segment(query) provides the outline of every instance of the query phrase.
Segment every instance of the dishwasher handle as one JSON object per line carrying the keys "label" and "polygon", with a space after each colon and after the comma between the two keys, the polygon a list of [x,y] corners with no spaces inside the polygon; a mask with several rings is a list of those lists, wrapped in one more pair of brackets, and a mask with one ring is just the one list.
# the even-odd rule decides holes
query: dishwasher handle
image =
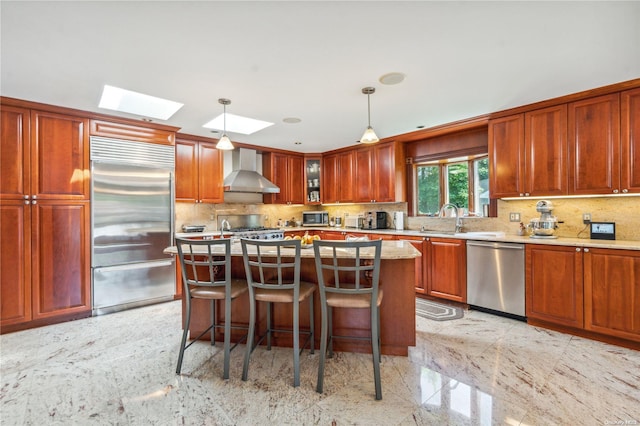
{"label": "dishwasher handle", "polygon": [[467,241],[467,246],[481,247],[497,249],[507,249],[520,250],[524,250],[524,244],[514,243],[491,242],[485,241]]}

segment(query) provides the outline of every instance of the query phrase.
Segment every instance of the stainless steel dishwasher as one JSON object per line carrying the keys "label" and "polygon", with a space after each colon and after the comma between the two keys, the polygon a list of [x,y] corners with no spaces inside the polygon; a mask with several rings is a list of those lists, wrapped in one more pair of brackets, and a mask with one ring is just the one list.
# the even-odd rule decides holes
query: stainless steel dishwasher
{"label": "stainless steel dishwasher", "polygon": [[467,304],[480,308],[506,314],[511,317],[525,318],[525,296],[524,267],[525,255],[524,244],[481,241],[470,241],[466,243],[467,251]]}

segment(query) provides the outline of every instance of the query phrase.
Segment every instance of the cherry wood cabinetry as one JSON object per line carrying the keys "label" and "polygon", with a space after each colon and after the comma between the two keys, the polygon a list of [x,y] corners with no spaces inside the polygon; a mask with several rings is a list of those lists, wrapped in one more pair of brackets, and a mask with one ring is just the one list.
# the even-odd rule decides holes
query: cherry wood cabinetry
{"label": "cherry wood cabinetry", "polygon": [[592,248],[584,248],[584,326],[586,330],[640,342],[640,251],[613,250]]}
{"label": "cherry wood cabinetry", "polygon": [[432,237],[428,238],[426,250],[427,254],[427,277],[426,294],[435,297],[466,303],[466,240],[446,238],[436,238]]}
{"label": "cherry wood cabinetry", "polygon": [[561,331],[568,331],[598,339],[620,343],[621,339],[625,341],[640,342],[640,251],[527,244],[526,249],[526,303],[528,320],[536,325],[561,326]]}
{"label": "cherry wood cabinetry", "polygon": [[208,203],[220,203],[224,202],[223,179],[223,162],[222,151],[215,148],[215,142],[195,139],[180,136],[176,139],[175,186],[175,197],[177,202]]}
{"label": "cherry wood cabinetry", "polygon": [[264,199],[265,203],[280,204],[305,204],[305,190],[304,157],[299,155],[293,155],[271,152],[263,154],[263,175],[280,188],[280,192],[275,194],[265,194]]}
{"label": "cherry wood cabinetry", "polygon": [[621,189],[621,193],[632,192],[636,193],[640,192],[640,88],[627,91],[621,93]]}
{"label": "cherry wood cabinetry", "polygon": [[412,236],[397,236],[398,239],[410,242],[415,248],[419,250],[422,256],[415,259],[415,289],[418,294],[427,294],[427,279],[426,281],[427,273],[428,249],[428,243],[426,237]]}
{"label": "cherry wood cabinetry", "polygon": [[526,315],[529,319],[536,319],[552,323],[571,327],[582,328],[584,324],[583,299],[582,249],[574,247],[527,244],[525,251],[526,258],[525,263]]}
{"label": "cherry wood cabinetry", "polygon": [[100,136],[118,139],[135,140],[133,141],[161,144],[170,145],[174,145],[176,137],[175,132],[175,128],[171,127],[166,127],[155,124],[153,128],[149,127],[142,127],[132,124],[94,119],[90,120],[90,134],[93,136]]}
{"label": "cherry wood cabinetry", "polygon": [[620,97],[618,93],[606,95],[574,102],[568,104],[569,140],[569,186],[571,194],[608,194],[620,192]]}
{"label": "cherry wood cabinetry", "polygon": [[493,120],[489,123],[490,181],[491,194],[492,198],[528,196],[566,195],[568,183],[567,172],[567,105],[560,105]]}
{"label": "cherry wood cabinetry", "polygon": [[322,184],[322,203],[355,202],[355,152],[352,150],[335,154],[331,154],[322,157],[322,173],[323,177]]}
{"label": "cherry wood cabinetry", "polygon": [[355,153],[356,159],[356,190],[355,201],[368,203],[383,202],[396,202],[396,144],[392,142],[379,144],[364,148],[357,149]]}
{"label": "cherry wood cabinetry", "polygon": [[89,155],[88,134],[89,120],[81,117],[2,105],[2,137],[1,141],[2,165],[0,184],[1,256],[0,286],[1,306],[0,318],[3,332],[25,327],[31,323],[37,325],[74,317],[89,316],[91,312],[90,273]]}

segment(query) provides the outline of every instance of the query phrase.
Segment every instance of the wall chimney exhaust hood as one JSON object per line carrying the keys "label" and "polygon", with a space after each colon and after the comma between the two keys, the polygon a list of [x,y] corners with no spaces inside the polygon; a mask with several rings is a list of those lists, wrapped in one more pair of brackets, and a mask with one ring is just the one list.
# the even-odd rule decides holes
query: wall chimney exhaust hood
{"label": "wall chimney exhaust hood", "polygon": [[232,152],[232,171],[224,180],[224,192],[269,193],[279,193],[281,189],[257,172],[257,151],[250,149],[240,148]]}

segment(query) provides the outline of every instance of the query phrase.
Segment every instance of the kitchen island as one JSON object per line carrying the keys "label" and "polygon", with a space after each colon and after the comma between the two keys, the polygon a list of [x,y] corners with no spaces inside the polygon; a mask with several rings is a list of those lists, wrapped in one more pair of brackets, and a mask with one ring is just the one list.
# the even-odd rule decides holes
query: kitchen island
{"label": "kitchen island", "polygon": [[[421,253],[406,241],[383,241],[381,260],[380,285],[384,292],[384,298],[380,309],[382,354],[408,356],[408,346],[415,346],[415,260]],[[369,311],[364,309],[341,309],[334,312],[333,323],[337,334],[365,337],[369,335]],[[191,336],[197,336],[207,328],[211,314],[209,302],[204,300],[193,300],[192,309],[192,318],[189,331]],[[313,248],[301,249],[301,280],[317,284],[317,279]],[[248,293],[232,302],[232,326],[247,326],[249,318],[249,306]],[[273,319],[276,328],[291,328],[292,324],[291,304],[274,304]],[[367,353],[371,351],[369,342],[356,340],[339,340],[334,341],[335,350]],[[237,278],[245,278],[241,244],[237,242],[232,244],[232,277]],[[320,329],[321,318],[319,292],[314,293],[316,349],[319,347]],[[266,306],[259,303],[257,307],[257,329],[259,333],[266,328]],[[291,333],[275,333],[272,343],[278,346],[292,346]],[[304,303],[300,305],[300,329],[308,328],[308,304]],[[220,324],[224,319],[224,305],[218,302],[216,313]],[[243,333],[236,329],[232,335],[233,342],[239,340]],[[176,247],[168,247],[164,253],[177,255]],[[330,251],[321,252],[321,256],[331,256]],[[369,254],[362,252],[361,257],[365,260]],[[216,340],[221,340],[223,336],[216,334]],[[205,334],[204,339],[210,339],[211,335]],[[176,262],[178,270],[180,265]]]}

